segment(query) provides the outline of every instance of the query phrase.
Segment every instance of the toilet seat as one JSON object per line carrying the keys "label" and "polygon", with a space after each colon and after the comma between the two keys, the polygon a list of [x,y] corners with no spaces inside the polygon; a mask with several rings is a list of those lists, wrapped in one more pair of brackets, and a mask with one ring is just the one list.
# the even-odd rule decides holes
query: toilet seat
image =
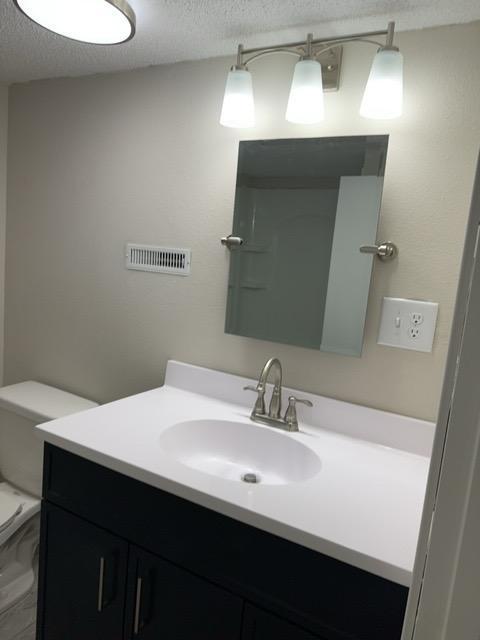
{"label": "toilet seat", "polygon": [[40,499],[19,490],[6,482],[0,482],[0,546],[4,544],[23,524],[40,510]]}

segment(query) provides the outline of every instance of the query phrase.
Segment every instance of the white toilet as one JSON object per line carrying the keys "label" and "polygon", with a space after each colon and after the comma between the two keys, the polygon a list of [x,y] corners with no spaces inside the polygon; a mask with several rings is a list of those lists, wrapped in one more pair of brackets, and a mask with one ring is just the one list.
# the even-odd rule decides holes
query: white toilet
{"label": "white toilet", "polygon": [[54,419],[98,406],[96,403],[38,382],[30,381],[0,388],[0,638],[9,638],[6,627],[13,630],[15,624],[11,612],[22,598],[31,592],[36,576],[35,560],[39,537],[39,519],[43,458],[43,443],[35,436],[34,429],[35,425]]}

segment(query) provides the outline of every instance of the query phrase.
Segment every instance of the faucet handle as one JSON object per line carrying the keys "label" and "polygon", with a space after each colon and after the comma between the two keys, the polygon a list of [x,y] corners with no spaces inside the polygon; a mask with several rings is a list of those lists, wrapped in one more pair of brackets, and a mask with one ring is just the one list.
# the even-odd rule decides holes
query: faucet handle
{"label": "faucet handle", "polygon": [[288,399],[289,404],[285,414],[285,423],[287,424],[288,430],[293,431],[298,431],[298,423],[296,407],[296,403],[301,403],[313,408],[313,403],[309,400],[301,398],[298,398],[292,395]]}
{"label": "faucet handle", "polygon": [[264,400],[265,390],[262,385],[257,385],[256,387],[251,385],[247,385],[242,389],[255,392],[258,394],[252,414],[263,415],[265,414],[265,402]]}
{"label": "faucet handle", "polygon": [[310,400],[306,399],[298,398],[294,396],[289,396],[288,400],[289,402],[289,406],[291,405],[295,406],[297,402],[298,403],[301,403],[307,405],[305,406],[313,407],[313,403]]}

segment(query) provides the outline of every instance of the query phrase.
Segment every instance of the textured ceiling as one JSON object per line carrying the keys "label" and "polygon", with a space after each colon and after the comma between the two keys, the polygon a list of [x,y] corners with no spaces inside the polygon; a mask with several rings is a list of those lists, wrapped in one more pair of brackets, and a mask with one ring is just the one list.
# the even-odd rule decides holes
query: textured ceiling
{"label": "textured ceiling", "polygon": [[16,82],[49,77],[82,75],[229,54],[233,54],[239,41],[249,46],[268,44],[291,39],[302,39],[308,29],[318,36],[384,28],[388,19],[396,19],[398,30],[407,30],[439,25],[467,22],[480,19],[480,0],[129,0],[137,15],[137,33],[133,41],[122,45],[112,46],[83,45],[55,35],[33,24],[16,9],[12,0],[0,0],[0,81]]}

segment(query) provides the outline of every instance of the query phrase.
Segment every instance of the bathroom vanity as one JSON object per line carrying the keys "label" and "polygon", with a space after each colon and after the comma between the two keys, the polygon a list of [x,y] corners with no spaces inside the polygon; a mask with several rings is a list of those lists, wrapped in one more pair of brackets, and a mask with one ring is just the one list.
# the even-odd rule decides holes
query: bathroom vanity
{"label": "bathroom vanity", "polygon": [[[164,387],[38,427],[45,444],[45,454],[39,588],[38,640],[117,640],[121,638],[200,640],[392,640],[400,637],[421,514],[433,428],[432,424],[307,394],[315,407],[299,409],[300,432],[291,435],[249,421],[250,396],[241,390],[251,380],[170,361]],[[241,482],[241,468],[258,473],[259,484]],[[222,444],[221,430],[229,436]]]}

